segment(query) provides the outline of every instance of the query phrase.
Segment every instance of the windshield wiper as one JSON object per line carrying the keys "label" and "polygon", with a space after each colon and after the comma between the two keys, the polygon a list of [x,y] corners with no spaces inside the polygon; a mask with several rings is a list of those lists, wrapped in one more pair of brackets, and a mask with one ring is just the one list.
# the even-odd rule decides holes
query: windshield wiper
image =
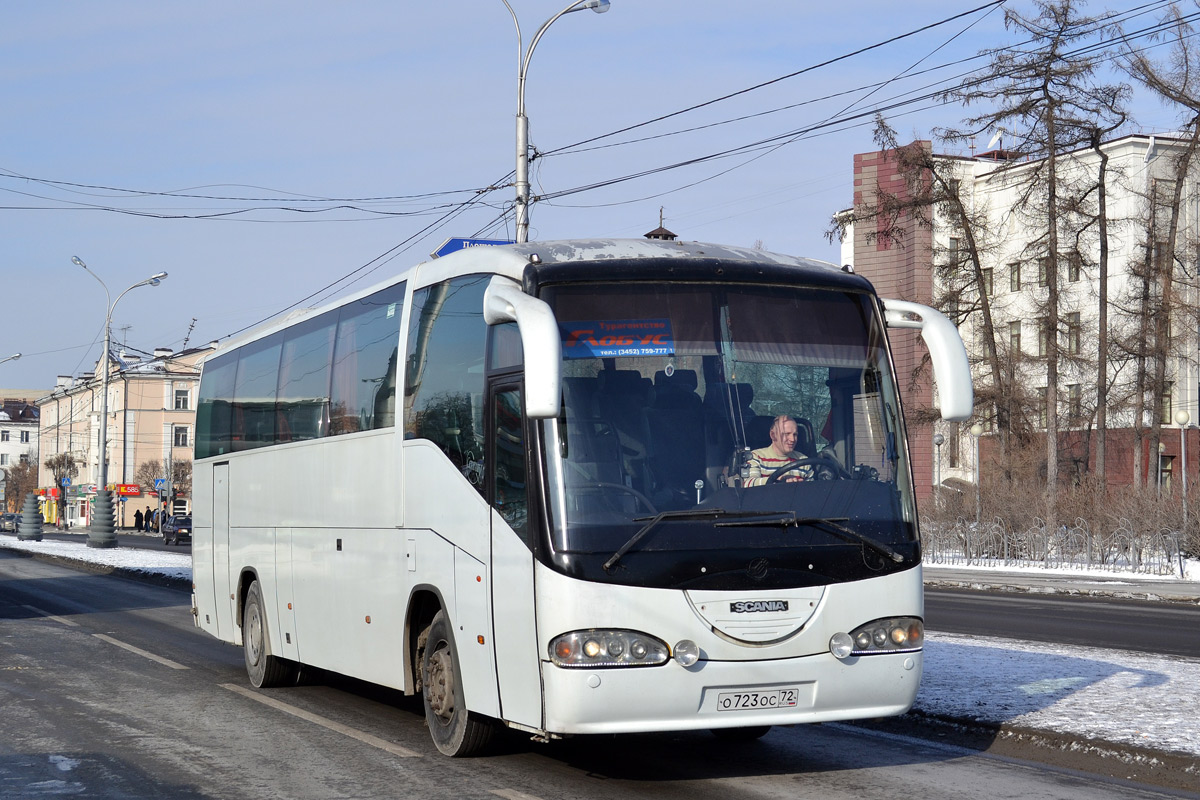
{"label": "windshield wiper", "polygon": [[[633,522],[647,522],[644,526],[640,529],[613,554],[603,565],[603,569],[607,572],[634,546],[646,535],[661,522],[667,520],[706,517],[717,518],[727,516],[746,517],[769,516],[779,516],[779,512],[753,512],[729,511],[722,508],[714,508],[706,509],[696,508],[684,510],[664,511],[652,517],[644,517],[634,518]],[[739,524],[759,524],[751,522],[744,522]],[[719,524],[738,524],[740,523],[716,523]]]}
{"label": "windshield wiper", "polygon": [[871,538],[841,523],[849,521],[849,517],[828,518],[818,517],[797,517],[795,512],[760,512],[764,515],[776,516],[774,520],[756,520],[716,522],[714,527],[767,526],[790,527],[809,526],[820,527],[845,540],[857,542],[874,550],[879,554],[887,556],[897,563],[904,561],[904,556],[889,546]]}

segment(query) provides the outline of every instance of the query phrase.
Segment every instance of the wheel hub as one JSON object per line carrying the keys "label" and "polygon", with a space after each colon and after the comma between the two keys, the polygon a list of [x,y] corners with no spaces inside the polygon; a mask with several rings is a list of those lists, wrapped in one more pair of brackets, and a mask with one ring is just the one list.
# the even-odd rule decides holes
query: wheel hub
{"label": "wheel hub", "polygon": [[441,719],[450,722],[454,712],[454,681],[453,662],[446,648],[441,648],[432,655],[430,659],[429,679],[427,691],[431,710]]}

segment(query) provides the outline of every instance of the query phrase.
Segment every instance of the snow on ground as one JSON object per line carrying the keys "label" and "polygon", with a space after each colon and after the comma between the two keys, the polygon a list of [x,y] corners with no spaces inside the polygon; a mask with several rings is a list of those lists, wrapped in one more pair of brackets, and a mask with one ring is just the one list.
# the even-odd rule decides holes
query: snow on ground
{"label": "snow on ground", "polygon": [[[922,685],[914,708],[929,714],[992,724],[1005,724],[1161,750],[1200,756],[1200,660],[1105,649],[1031,642],[999,638],[935,633],[927,635]],[[127,548],[89,548],[80,543],[20,541],[3,535],[0,546],[191,581],[191,554]],[[1126,573],[1104,575],[1135,581],[1142,577]],[[1080,570],[1065,571],[1077,579],[1081,576]],[[1038,568],[1036,575],[1053,574]],[[1195,635],[1195,631],[1183,631],[1180,635]],[[1003,572],[1018,571],[1008,566]]]}
{"label": "snow on ground", "polygon": [[85,544],[73,542],[20,540],[8,535],[0,537],[0,547],[40,553],[70,560],[84,561],[94,564],[149,574],[157,574],[190,582],[192,574],[192,562],[190,551],[168,552],[145,549],[125,548],[89,548]]}

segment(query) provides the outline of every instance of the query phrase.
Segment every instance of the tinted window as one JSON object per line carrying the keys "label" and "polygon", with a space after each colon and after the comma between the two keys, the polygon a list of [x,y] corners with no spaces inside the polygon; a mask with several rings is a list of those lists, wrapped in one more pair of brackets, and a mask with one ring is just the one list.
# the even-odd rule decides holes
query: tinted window
{"label": "tinted window", "polygon": [[401,283],[341,308],[335,344],[332,380],[331,434],[339,434],[393,426],[395,422],[395,391],[400,323],[405,284]]}
{"label": "tinted window", "polygon": [[483,434],[482,415],[484,383],[484,360],[487,331],[482,315],[483,295],[489,280],[489,276],[465,276],[415,292],[410,321],[405,400],[405,438],[425,438],[436,443],[470,482],[483,492]]}
{"label": "tinted window", "polygon": [[256,448],[275,443],[275,402],[281,344],[281,336],[275,335],[241,350],[233,394],[234,398],[232,420],[232,449],[236,451]]}
{"label": "tinted window", "polygon": [[199,394],[197,416],[197,437],[195,445],[195,459],[230,453],[231,425],[231,402],[237,366],[237,353],[235,352],[205,362]]}
{"label": "tinted window", "polygon": [[337,327],[337,312],[328,312],[289,331],[283,345],[277,397],[277,442],[283,442],[307,440],[327,435],[330,399],[330,378],[333,348]]}

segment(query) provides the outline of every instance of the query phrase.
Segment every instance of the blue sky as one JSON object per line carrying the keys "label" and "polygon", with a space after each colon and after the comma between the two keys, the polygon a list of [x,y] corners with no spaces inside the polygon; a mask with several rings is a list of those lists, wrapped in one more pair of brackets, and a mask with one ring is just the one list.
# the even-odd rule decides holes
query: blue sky
{"label": "blue sky", "polygon": [[[449,236],[511,236],[500,217],[514,190],[473,193],[504,180],[514,164],[517,46],[514,23],[500,0],[456,2],[255,3],[17,2],[0,11],[0,358],[20,350],[24,358],[0,365],[0,387],[49,388],[57,375],[88,371],[99,356],[105,296],[99,284],[70,261],[77,254],[116,294],[158,270],[171,273],[160,287],[135,289],[114,313],[114,336],[141,350],[182,345],[204,343],[263,319],[332,283],[314,302],[374,283],[417,262]],[[530,66],[526,99],[534,146],[546,153],[763,83],[969,10],[984,2],[861,2],[847,6],[778,0],[614,0],[609,13],[580,12],[558,19],[539,44]],[[532,209],[531,239],[639,236],[657,226],[661,206],[667,227],[686,239],[750,246],[837,261],[837,250],[822,238],[831,213],[850,204],[852,155],[872,148],[868,124],[799,138],[785,146],[712,160],[538,203]],[[752,92],[593,143],[617,146],[551,155],[534,162],[534,194],[557,193],[694,159],[807,128],[849,108],[855,111],[964,72],[970,63],[916,77],[903,76],[1013,42],[999,10],[983,11]],[[526,42],[567,0],[512,0]],[[935,107],[892,119],[905,135],[959,121],[961,108]],[[1135,105],[1139,130],[1170,130],[1175,113],[1141,97]],[[475,197],[479,203],[422,234],[456,204]],[[863,86],[893,81],[869,96]]]}

